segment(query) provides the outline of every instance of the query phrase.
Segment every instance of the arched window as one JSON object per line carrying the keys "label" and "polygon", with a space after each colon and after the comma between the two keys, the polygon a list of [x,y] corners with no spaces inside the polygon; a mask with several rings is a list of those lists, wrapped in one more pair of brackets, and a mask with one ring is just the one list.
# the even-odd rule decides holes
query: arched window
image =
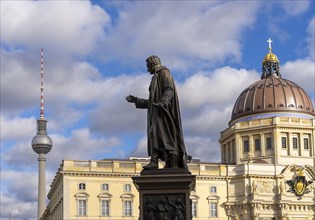
{"label": "arched window", "polygon": [[108,191],[109,189],[109,185],[107,183],[103,183],[101,187],[102,191]]}
{"label": "arched window", "polygon": [[131,192],[131,184],[124,184],[124,191],[127,192]]}
{"label": "arched window", "polygon": [[215,186],[211,186],[210,189],[210,193],[212,194],[216,194],[217,192],[217,187]]}
{"label": "arched window", "polygon": [[86,190],[86,184],[84,183],[79,183],[78,186],[78,190]]}

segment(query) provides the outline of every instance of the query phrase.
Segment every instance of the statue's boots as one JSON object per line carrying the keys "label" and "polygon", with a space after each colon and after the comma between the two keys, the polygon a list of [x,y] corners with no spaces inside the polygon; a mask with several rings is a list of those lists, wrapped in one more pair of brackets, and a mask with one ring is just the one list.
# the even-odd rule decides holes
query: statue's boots
{"label": "statue's boots", "polygon": [[171,168],[171,166],[169,154],[165,154],[165,164],[163,168],[165,169],[166,168]]}
{"label": "statue's boots", "polygon": [[145,170],[158,169],[158,155],[159,157],[158,151],[153,151],[151,157],[149,164],[148,164],[142,168]]}
{"label": "statue's boots", "polygon": [[169,164],[170,168],[178,168],[178,159],[177,155],[173,154],[169,154],[168,156],[169,160]]}

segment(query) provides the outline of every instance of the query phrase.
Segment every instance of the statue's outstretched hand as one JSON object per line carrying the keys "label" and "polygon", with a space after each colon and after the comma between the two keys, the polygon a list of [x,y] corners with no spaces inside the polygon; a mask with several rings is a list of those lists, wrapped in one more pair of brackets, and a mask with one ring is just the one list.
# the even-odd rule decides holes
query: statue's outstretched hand
{"label": "statue's outstretched hand", "polygon": [[136,103],[136,102],[138,98],[132,95],[130,95],[125,98],[128,102],[132,103]]}

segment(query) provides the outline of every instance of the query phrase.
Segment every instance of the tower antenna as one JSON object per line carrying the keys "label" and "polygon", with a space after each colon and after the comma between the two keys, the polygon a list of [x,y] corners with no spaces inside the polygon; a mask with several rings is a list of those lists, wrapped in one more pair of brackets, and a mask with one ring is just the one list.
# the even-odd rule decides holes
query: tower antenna
{"label": "tower antenna", "polygon": [[40,70],[41,78],[41,85],[40,89],[41,93],[40,108],[40,118],[44,118],[44,51],[42,47],[41,49],[41,72]]}

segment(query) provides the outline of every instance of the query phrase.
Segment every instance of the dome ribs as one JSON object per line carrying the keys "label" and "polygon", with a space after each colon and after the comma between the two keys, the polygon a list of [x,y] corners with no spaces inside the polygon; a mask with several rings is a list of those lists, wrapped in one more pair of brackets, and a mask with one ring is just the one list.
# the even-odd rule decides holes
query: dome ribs
{"label": "dome ribs", "polygon": [[305,96],[302,94],[305,93],[302,88],[301,89],[298,85],[297,88],[297,89],[300,95],[302,103],[297,103],[298,105],[298,109],[300,105],[302,105],[302,109],[305,109],[306,111],[306,107],[307,105],[305,100]]}
{"label": "dome ribs", "polygon": [[296,95],[294,91],[295,88],[293,83],[292,82],[288,80],[289,84],[289,87],[292,95],[291,97],[291,101],[293,98],[293,103],[291,102],[290,104],[289,102],[287,107],[292,107],[293,104],[296,110],[297,108],[297,102]]}
{"label": "dome ribs", "polygon": [[305,91],[301,87],[294,83],[288,80],[281,78],[269,76],[254,83],[244,90],[237,99],[234,106],[232,114],[230,124],[237,119],[250,116],[251,115],[270,113],[289,112],[293,112],[307,114],[315,117],[314,108],[312,102],[310,98]]}
{"label": "dome ribs", "polygon": [[246,93],[244,99],[243,105],[242,108],[242,112],[245,112],[246,110],[246,106],[248,94],[250,90],[249,89],[248,87],[245,91],[246,91]]}
{"label": "dome ribs", "polygon": [[256,106],[258,107],[260,105],[256,105],[256,101],[255,102],[256,98],[256,94],[258,89],[258,81],[255,85],[253,93],[252,106],[252,111],[255,111]]}
{"label": "dome ribs", "polygon": [[287,105],[286,92],[285,88],[286,84],[282,82],[284,81],[283,80],[279,80],[279,81],[281,85],[281,89],[283,93],[284,104],[283,102],[284,106],[282,107],[286,107]]}
{"label": "dome ribs", "polygon": [[274,108],[277,108],[276,99],[276,93],[274,79],[273,77],[270,78],[272,82],[272,88],[273,100],[273,104]]}
{"label": "dome ribs", "polygon": [[232,113],[232,117],[230,118],[234,118],[233,117],[238,115],[238,104],[236,103],[240,103],[241,95],[237,98],[237,99],[234,106]]}

